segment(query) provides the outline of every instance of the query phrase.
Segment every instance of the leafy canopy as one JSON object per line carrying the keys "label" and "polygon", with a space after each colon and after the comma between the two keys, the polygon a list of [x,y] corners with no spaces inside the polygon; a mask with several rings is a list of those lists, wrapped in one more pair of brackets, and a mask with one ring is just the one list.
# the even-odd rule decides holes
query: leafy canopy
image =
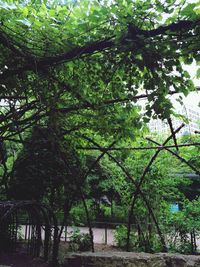
{"label": "leafy canopy", "polygon": [[181,0],[174,1],[124,0],[106,1],[83,0],[75,1],[0,1],[1,12],[0,17],[1,22],[0,31],[1,46],[0,67],[0,86],[3,93],[2,98],[12,104],[12,109],[3,110],[0,131],[4,134],[16,125],[21,125],[21,132],[26,127],[42,118],[47,118],[52,111],[64,116],[67,130],[77,128],[86,128],[96,132],[120,135],[128,134],[142,127],[139,118],[139,111],[135,105],[135,96],[143,90],[147,95],[148,101],[146,114],[143,120],[148,120],[151,116],[163,118],[169,118],[172,106],[167,96],[170,91],[177,92],[182,92],[186,95],[190,90],[194,90],[194,86],[187,72],[182,69],[182,63],[191,64],[195,59],[198,63],[200,57],[199,50],[199,4],[186,2]]}

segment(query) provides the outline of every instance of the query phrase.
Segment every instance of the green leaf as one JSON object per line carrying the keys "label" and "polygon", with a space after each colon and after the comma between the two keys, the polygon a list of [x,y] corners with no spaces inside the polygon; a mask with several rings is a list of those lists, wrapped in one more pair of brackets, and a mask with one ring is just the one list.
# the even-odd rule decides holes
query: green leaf
{"label": "green leaf", "polygon": [[189,4],[182,10],[181,14],[186,17],[190,17],[190,18],[195,15],[194,9],[196,6],[196,4],[192,3],[190,4]]}
{"label": "green leaf", "polygon": [[200,78],[200,68],[199,68],[196,73],[196,77],[199,78]]}
{"label": "green leaf", "polygon": [[192,64],[193,62],[193,58],[191,57],[186,57],[188,58],[184,58],[184,63],[188,65]]}
{"label": "green leaf", "polygon": [[26,18],[29,12],[28,8],[26,6],[23,10],[23,14]]}

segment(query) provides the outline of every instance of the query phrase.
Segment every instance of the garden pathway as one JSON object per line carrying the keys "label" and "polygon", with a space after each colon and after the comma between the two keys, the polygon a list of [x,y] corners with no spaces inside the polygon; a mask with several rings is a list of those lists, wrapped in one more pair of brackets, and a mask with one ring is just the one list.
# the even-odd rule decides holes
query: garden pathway
{"label": "garden pathway", "polygon": [[[106,242],[106,234],[107,236],[107,244],[109,245],[113,245],[115,244],[114,239],[114,231],[113,229],[109,229],[105,230],[105,228],[92,228],[93,230],[94,239],[94,243],[101,244],[105,244]],[[67,229],[67,240],[69,240],[69,238],[72,233],[74,228],[70,226],[68,226]],[[86,227],[75,227],[81,230],[79,231],[82,233],[89,233],[89,229]],[[20,235],[23,239],[25,235],[25,225],[21,226]],[[62,241],[66,240],[65,239],[65,234],[63,231],[62,237]],[[45,233],[42,233],[42,237],[44,234]]]}
{"label": "garden pathway", "polygon": [[[94,243],[99,244],[115,245],[114,234],[114,229],[96,228],[95,226],[93,229],[92,227],[94,239]],[[70,226],[68,226],[67,228],[67,242],[72,233],[75,228]],[[89,233],[89,231],[88,227],[75,227],[79,229],[81,233]],[[23,238],[24,237],[25,231],[25,226],[22,226],[21,229],[20,234]],[[61,239],[63,241],[65,241],[66,239],[65,232],[63,232]],[[200,239],[197,239],[197,247],[200,248]],[[45,233],[42,233],[42,237],[44,234]],[[107,235],[107,239],[106,237]]]}

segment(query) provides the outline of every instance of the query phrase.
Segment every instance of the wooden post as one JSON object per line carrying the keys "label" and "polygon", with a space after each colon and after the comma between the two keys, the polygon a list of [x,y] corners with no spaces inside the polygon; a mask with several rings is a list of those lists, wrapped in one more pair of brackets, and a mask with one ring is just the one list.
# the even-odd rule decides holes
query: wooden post
{"label": "wooden post", "polygon": [[107,245],[107,223],[105,223],[105,245]]}
{"label": "wooden post", "polygon": [[65,242],[67,242],[67,226],[65,224]]}

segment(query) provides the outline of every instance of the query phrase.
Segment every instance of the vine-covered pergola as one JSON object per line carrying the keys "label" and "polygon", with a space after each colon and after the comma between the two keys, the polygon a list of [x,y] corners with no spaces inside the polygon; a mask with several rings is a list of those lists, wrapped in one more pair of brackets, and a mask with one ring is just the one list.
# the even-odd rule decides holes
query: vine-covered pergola
{"label": "vine-covered pergola", "polygon": [[[28,134],[35,125],[48,125],[54,134],[54,138],[61,138],[70,140],[77,149],[86,150],[100,150],[100,154],[84,175],[83,180],[90,174],[95,165],[106,155],[119,167],[135,186],[129,209],[127,244],[126,250],[130,250],[130,235],[132,218],[137,219],[137,214],[134,214],[134,207],[139,195],[142,198],[152,218],[161,241],[163,251],[167,250],[164,237],[151,206],[142,190],[142,186],[151,167],[161,151],[165,150],[188,166],[196,173],[200,172],[189,162],[172,149],[187,146],[198,146],[199,143],[178,144],[176,135],[184,126],[174,129],[172,121],[173,106],[169,99],[171,95],[179,96],[179,101],[183,101],[178,94],[187,94],[192,91],[200,91],[194,85],[188,72],[184,69],[183,64],[190,64],[194,61],[200,62],[200,28],[199,5],[195,3],[191,4],[186,1],[153,1],[146,0],[142,1],[94,1],[84,0],[82,1],[68,1],[64,4],[52,1],[21,1],[17,2],[7,1],[0,3],[0,91],[1,108],[0,117],[0,161],[4,170],[1,181],[1,185],[6,192],[9,184],[9,174],[3,149],[3,145],[7,142],[24,144],[24,135]],[[32,254],[38,255],[41,239],[40,233],[41,229],[40,222],[45,223],[46,227],[46,233],[44,257],[48,258],[49,237],[50,225],[54,225],[54,239],[53,260],[57,258],[57,248],[66,219],[66,214],[58,236],[55,217],[48,207],[34,202],[25,201],[21,202],[0,202],[2,236],[10,242],[17,239],[16,228],[19,224],[17,215],[19,210],[26,212],[34,229],[34,238],[37,244]],[[143,147],[116,147],[117,142],[133,133],[137,136],[145,123],[153,117],[167,120],[171,135],[161,144],[154,140],[147,138],[155,146]],[[118,150],[144,150],[156,150],[137,183],[125,166],[114,157],[111,152]],[[91,238],[92,250],[94,250],[92,229],[84,193],[76,178],[76,184],[85,208]],[[139,99],[146,99],[146,108],[143,118],[137,104]],[[95,138],[96,133],[109,143],[106,147],[102,147]],[[83,146],[76,143],[80,138],[91,146]],[[67,163],[61,150],[62,161]],[[2,232],[5,227],[7,238]],[[30,239],[31,247],[36,244]],[[167,145],[171,139],[174,144]]]}

